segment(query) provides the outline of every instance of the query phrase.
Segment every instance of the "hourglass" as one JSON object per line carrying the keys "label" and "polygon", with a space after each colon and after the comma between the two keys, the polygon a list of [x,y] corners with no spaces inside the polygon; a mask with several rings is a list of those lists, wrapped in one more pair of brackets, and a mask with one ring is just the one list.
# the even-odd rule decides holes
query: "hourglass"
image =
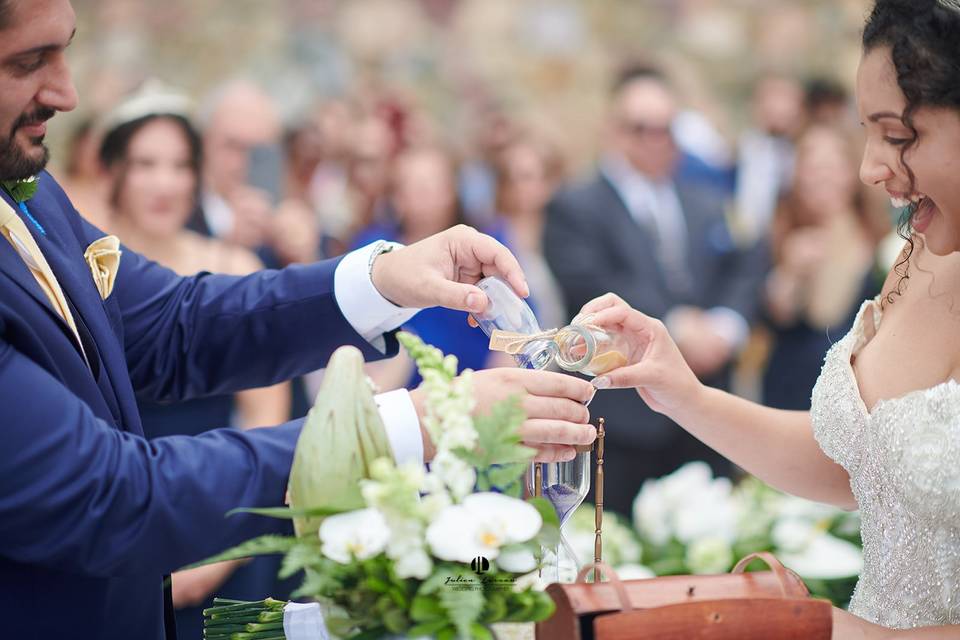
{"label": "hourglass", "polygon": [[[558,331],[543,332],[529,306],[511,290],[507,284],[492,276],[480,281],[477,286],[488,295],[489,303],[484,313],[472,315],[482,330],[493,339],[502,338],[521,368],[543,369],[555,360],[561,367],[569,369],[590,363],[599,354],[598,341],[591,331],[568,327]],[[542,496],[552,504],[558,516],[561,528],[560,541],[552,556],[546,559],[546,578],[553,582],[573,582],[580,563],[563,534],[563,526],[585,498],[590,488],[590,465],[592,446],[578,447],[576,457],[572,461],[531,464],[526,476],[527,487],[531,495]]]}

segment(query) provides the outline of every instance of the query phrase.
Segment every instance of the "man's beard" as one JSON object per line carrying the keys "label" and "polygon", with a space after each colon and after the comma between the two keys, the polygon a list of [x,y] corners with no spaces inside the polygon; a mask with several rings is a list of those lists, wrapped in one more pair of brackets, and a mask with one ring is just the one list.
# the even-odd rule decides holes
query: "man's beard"
{"label": "man's beard", "polygon": [[40,146],[43,151],[40,157],[35,158],[30,156],[17,144],[16,133],[21,127],[44,122],[50,119],[56,113],[51,109],[41,108],[30,114],[23,114],[12,126],[9,136],[5,139],[0,140],[0,180],[4,181],[19,180],[29,178],[41,172],[46,166],[49,159],[49,150],[42,143],[43,137],[30,139],[31,146]]}

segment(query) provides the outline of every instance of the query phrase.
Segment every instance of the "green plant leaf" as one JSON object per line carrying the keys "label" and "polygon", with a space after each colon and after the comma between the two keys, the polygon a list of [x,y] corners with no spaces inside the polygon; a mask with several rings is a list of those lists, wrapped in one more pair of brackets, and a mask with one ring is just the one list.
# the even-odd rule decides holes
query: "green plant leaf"
{"label": "green plant leaf", "polygon": [[444,588],[439,591],[440,603],[449,618],[456,628],[460,637],[470,637],[471,627],[479,618],[484,608],[485,598],[482,590],[459,590],[451,588]]}
{"label": "green plant leaf", "polygon": [[333,576],[324,572],[312,570],[308,568],[305,571],[305,577],[299,588],[291,594],[291,598],[312,597],[327,597],[330,592],[341,586],[339,581]]}
{"label": "green plant leaf", "polygon": [[298,544],[297,538],[269,534],[249,540],[221,553],[183,568],[188,569],[225,561],[264,555],[285,554]]}
{"label": "green plant leaf", "polygon": [[238,514],[251,514],[280,519],[286,519],[291,520],[295,518],[320,517],[325,517],[339,514],[347,512],[347,510],[334,508],[326,508],[322,507],[298,509],[287,507],[277,507],[273,508],[237,508],[227,512],[226,517]]}
{"label": "green plant leaf", "polygon": [[435,621],[444,617],[444,611],[436,598],[424,595],[418,595],[413,600],[411,611],[411,616],[414,621],[421,622],[430,622]]}
{"label": "green plant leaf", "polygon": [[410,620],[402,609],[393,608],[383,614],[383,623],[386,628],[393,633],[398,634],[402,633],[408,629],[410,625]]}
{"label": "green plant leaf", "polygon": [[519,481],[524,475],[528,467],[528,462],[522,462],[495,466],[491,468],[487,474],[491,484],[496,487],[501,488],[507,487]]}
{"label": "green plant leaf", "polygon": [[485,624],[492,624],[501,620],[507,615],[507,603],[504,595],[495,591],[487,593],[485,607],[481,619]]}
{"label": "green plant leaf", "polygon": [[444,618],[442,619],[425,622],[415,625],[408,630],[407,635],[412,638],[420,636],[431,636],[436,634],[442,629],[448,626],[449,622]]}
{"label": "green plant leaf", "polygon": [[421,585],[417,591],[418,595],[427,595],[435,593],[446,583],[447,579],[455,577],[456,573],[451,567],[446,566],[436,568],[433,574],[426,579]]}
{"label": "green plant leaf", "polygon": [[323,560],[321,553],[319,544],[308,544],[303,541],[298,539],[300,543],[289,550],[284,557],[278,574],[281,579],[285,579],[293,575],[299,571],[318,562]]}
{"label": "green plant leaf", "polygon": [[559,520],[555,508],[545,498],[539,497],[532,497],[527,500],[530,504],[534,506],[540,514],[543,521],[542,527],[536,538],[539,545],[548,548],[555,548],[559,543],[560,533]]}

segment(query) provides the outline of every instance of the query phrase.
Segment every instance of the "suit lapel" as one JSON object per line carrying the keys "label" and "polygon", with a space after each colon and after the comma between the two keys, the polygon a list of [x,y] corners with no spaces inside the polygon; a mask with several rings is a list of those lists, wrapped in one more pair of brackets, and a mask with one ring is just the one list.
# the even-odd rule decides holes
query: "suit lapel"
{"label": "suit lapel", "polygon": [[[82,359],[83,354],[72,330],[64,319],[53,307],[47,295],[43,290],[17,250],[4,238],[0,238],[0,271],[14,282],[41,305],[60,328],[69,342],[73,345],[78,356]],[[9,206],[16,210],[16,206],[9,198],[6,193],[1,191],[4,203],[0,206]],[[49,259],[45,251],[44,257]]]}
{"label": "suit lapel", "polygon": [[[116,336],[109,324],[101,299],[83,255],[84,250],[66,216],[77,214],[72,211],[64,211],[42,185],[36,196],[30,203],[30,212],[47,230],[45,237],[34,232],[34,237],[70,303],[78,325],[83,324],[93,343],[93,349],[89,349],[87,355],[95,371],[99,371],[96,382],[115,419],[122,425],[132,424],[130,415],[121,415],[116,375],[108,364],[115,361],[124,362],[124,357]],[[69,332],[69,327],[57,316],[62,326]],[[42,179],[53,180],[48,176],[44,175]]]}

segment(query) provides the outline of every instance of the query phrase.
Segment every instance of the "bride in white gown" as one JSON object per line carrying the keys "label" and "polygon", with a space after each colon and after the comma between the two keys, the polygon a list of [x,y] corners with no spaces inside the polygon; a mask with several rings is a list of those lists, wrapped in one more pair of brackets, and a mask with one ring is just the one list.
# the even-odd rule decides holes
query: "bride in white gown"
{"label": "bride in white gown", "polygon": [[863,55],[857,77],[858,112],[868,135],[860,173],[864,183],[886,187],[895,206],[904,207],[907,243],[879,298],[865,302],[851,333],[834,345],[826,358],[809,413],[769,409],[702,385],[690,370],[662,323],[644,315],[611,293],[587,304],[582,311],[596,314],[597,324],[621,330],[635,338],[629,365],[593,381],[597,388],[634,387],[648,404],[745,469],[787,492],[861,511],[865,565],[848,613],[834,610],[834,638],[960,638],[960,383],[960,219],[960,0],[879,0],[866,24]]}

